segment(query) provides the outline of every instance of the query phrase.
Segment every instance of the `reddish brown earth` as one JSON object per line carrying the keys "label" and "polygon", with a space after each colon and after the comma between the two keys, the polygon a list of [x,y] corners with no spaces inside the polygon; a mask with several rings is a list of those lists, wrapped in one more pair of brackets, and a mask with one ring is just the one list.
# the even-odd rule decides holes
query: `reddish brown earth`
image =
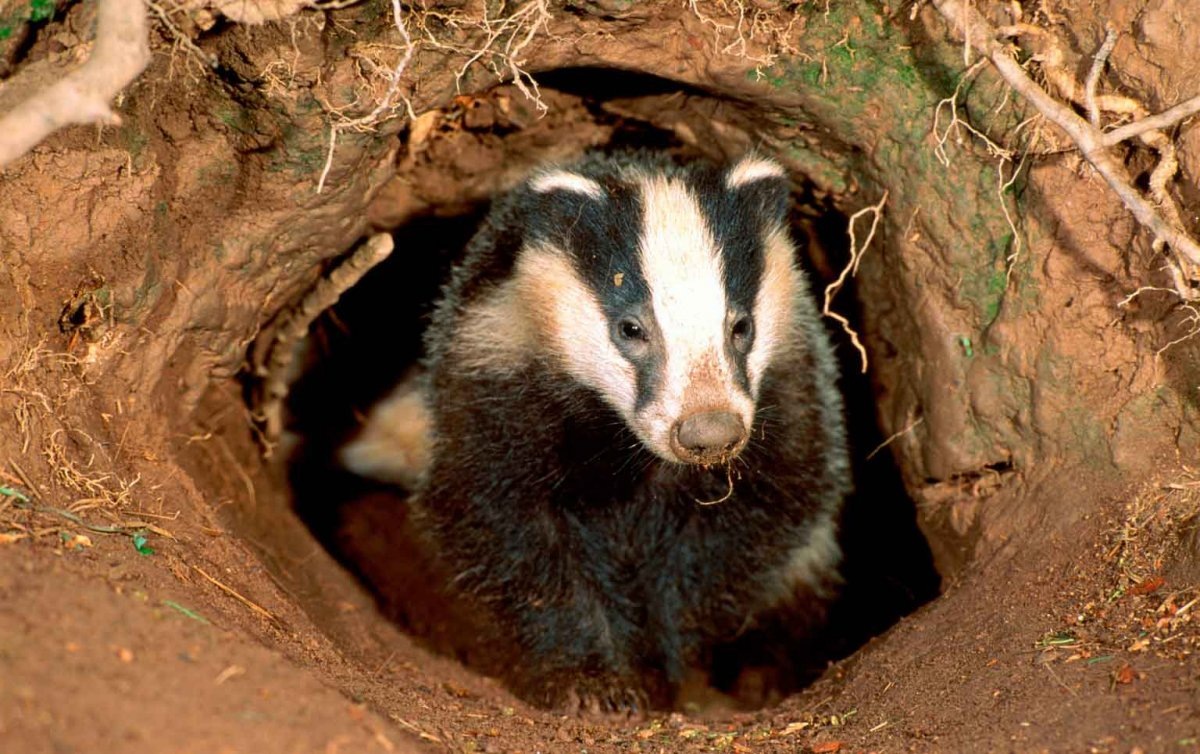
{"label": "reddish brown earth", "polygon": [[[329,106],[380,94],[368,60],[394,64],[391,20],[367,7],[304,15],[264,27],[179,25],[222,64],[215,73],[198,67],[159,29],[154,64],[121,104],[124,127],[65,130],[0,175],[0,752],[716,751],[1190,751],[1199,749],[1200,475],[1197,471],[1200,358],[1191,311],[1154,291],[1121,303],[1139,285],[1164,286],[1160,256],[1098,179],[1049,138],[1011,198],[1024,243],[1008,276],[992,155],[971,140],[951,140],[951,168],[932,159],[931,111],[962,67],[961,52],[931,12],[847,0],[829,9],[754,10],[749,52],[781,56],[758,67],[713,36],[721,7],[601,2],[557,11],[524,61],[531,71],[560,71],[543,92],[546,116],[480,65],[455,87],[456,53],[426,47],[414,60],[410,95],[418,123],[395,118],[368,135],[344,134],[324,193],[314,191],[324,160]],[[808,254],[818,281],[834,278],[844,262],[844,217],[890,192],[880,237],[863,260],[854,289],[837,298],[858,324],[871,357],[869,377],[848,383],[876,435],[896,435],[880,457],[903,491],[859,502],[862,522],[916,519],[944,579],[942,595],[837,665],[812,687],[763,710],[734,711],[705,696],[705,708],[629,723],[583,720],[533,709],[435,648],[462,643],[455,617],[411,595],[427,565],[369,523],[399,501],[357,500],[359,513],[314,534],[294,512],[283,448],[265,460],[246,397],[245,362],[255,337],[367,231],[394,229],[418,289],[454,254],[420,235],[459,221],[534,163],[609,142],[655,144],[720,158],[758,144],[797,174],[797,233],[816,239]],[[1194,91],[1197,37],[1187,2],[1165,0],[1132,10],[1114,2],[1028,3],[1026,19],[1052,32],[1081,71],[1110,20],[1122,33],[1103,84],[1160,110]],[[0,46],[0,77],[36,65],[53,72],[90,27],[90,5],[72,4],[17,47]],[[426,293],[384,298],[371,339],[384,373],[411,362]],[[981,77],[965,113],[1001,140],[1022,116],[995,78]],[[400,584],[378,601],[321,544],[341,542]],[[1175,194],[1193,216],[1200,129],[1186,122],[1174,132],[1181,165]],[[623,67],[661,79],[586,76],[560,70],[573,65]],[[916,568],[882,549],[867,570],[886,575]],[[1132,146],[1121,156],[1135,175],[1154,166],[1150,150]],[[319,355],[339,323],[326,315],[311,350]],[[862,600],[902,603],[879,583]],[[309,500],[306,521],[321,521],[319,500]]]}

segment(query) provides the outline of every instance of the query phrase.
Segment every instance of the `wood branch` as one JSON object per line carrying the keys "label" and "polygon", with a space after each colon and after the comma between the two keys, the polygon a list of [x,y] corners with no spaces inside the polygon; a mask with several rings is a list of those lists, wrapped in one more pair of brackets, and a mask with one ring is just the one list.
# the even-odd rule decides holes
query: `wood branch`
{"label": "wood branch", "polygon": [[1147,117],[1105,133],[1102,142],[1105,147],[1112,146],[1150,131],[1168,128],[1200,111],[1200,95],[1196,95],[1156,115]]}
{"label": "wood branch", "polygon": [[[110,102],[143,71],[150,61],[146,7],[141,0],[99,0],[97,12],[97,31],[91,55],[84,64],[47,88],[37,91],[0,118],[0,169],[23,155],[52,133],[68,125],[96,123],[120,123],[119,117],[111,109]],[[6,86],[20,86],[22,76],[9,80]]]}
{"label": "wood branch", "polygon": [[1090,124],[1097,129],[1101,127],[1100,110],[1096,97],[1096,92],[1100,76],[1117,40],[1117,34],[1114,28],[1108,28],[1106,32],[1106,38],[1095,55],[1085,83],[1085,100],[1088,110]]}
{"label": "wood branch", "polygon": [[[969,46],[988,59],[1011,88],[1032,104],[1041,114],[1061,128],[1077,146],[1084,157],[1102,176],[1139,223],[1150,230],[1158,240],[1167,244],[1190,264],[1200,266],[1200,246],[1183,229],[1168,222],[1151,203],[1134,188],[1127,171],[1110,155],[1104,134],[1067,106],[1052,97],[1029,77],[1007,48],[998,41],[996,29],[980,14],[961,0],[933,0],[934,6],[956,32],[964,36]],[[1189,286],[1178,292],[1188,299],[1196,295]]]}

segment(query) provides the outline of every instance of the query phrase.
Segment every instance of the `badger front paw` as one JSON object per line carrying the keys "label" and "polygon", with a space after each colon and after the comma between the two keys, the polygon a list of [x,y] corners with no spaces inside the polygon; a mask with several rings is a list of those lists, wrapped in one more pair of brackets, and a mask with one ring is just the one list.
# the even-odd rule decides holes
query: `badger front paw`
{"label": "badger front paw", "polygon": [[645,717],[650,707],[649,696],[636,678],[622,676],[618,674],[595,676],[580,672],[561,671],[552,677],[542,677],[531,683],[521,684],[525,687],[517,690],[519,695],[540,706],[580,717],[616,720],[633,720]]}
{"label": "badger front paw", "polygon": [[649,702],[645,691],[635,685],[615,679],[608,681],[601,679],[582,679],[566,690],[561,707],[565,712],[582,717],[625,721],[642,719],[648,714]]}

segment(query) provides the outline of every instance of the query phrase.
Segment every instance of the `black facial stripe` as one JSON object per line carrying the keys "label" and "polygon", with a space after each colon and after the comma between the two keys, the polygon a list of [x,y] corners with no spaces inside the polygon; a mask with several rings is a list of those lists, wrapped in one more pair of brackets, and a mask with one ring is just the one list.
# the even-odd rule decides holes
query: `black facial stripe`
{"label": "black facial stripe", "polygon": [[751,395],[747,366],[747,362],[749,349],[745,352],[740,351],[734,347],[731,341],[727,339],[725,350],[726,357],[733,370],[732,376],[735,382],[747,395]]}
{"label": "black facial stripe", "polygon": [[754,197],[742,187],[731,191],[725,188],[723,174],[713,170],[707,170],[697,175],[693,188],[702,212],[707,220],[722,259],[725,275],[725,289],[728,305],[733,311],[753,315],[753,304],[763,275],[764,263],[762,243],[763,235],[773,217],[764,218],[761,207],[754,206]]}
{"label": "black facial stripe", "polygon": [[[650,352],[643,358],[631,362],[635,368],[636,380],[636,389],[635,410],[640,411],[653,400],[655,396],[660,395],[666,359],[666,348],[661,338],[655,338],[650,345]],[[657,333],[657,326],[652,329]]]}
{"label": "black facial stripe", "polygon": [[[724,174],[714,170],[706,170],[696,175],[692,185],[702,212],[707,220],[722,259],[725,276],[725,293],[730,314],[725,323],[729,329],[739,316],[754,316],[756,296],[761,285],[765,267],[764,235],[776,223],[781,221],[782,208],[778,196],[781,180],[770,186],[759,186],[760,181],[731,190],[726,188]],[[747,361],[750,348],[745,353],[734,346],[727,330],[725,343],[726,357],[732,367],[734,381],[749,395],[750,389]]]}
{"label": "black facial stripe", "polygon": [[[665,369],[666,352],[652,311],[649,288],[642,271],[639,254],[644,214],[643,203],[638,189],[609,175],[590,175],[584,164],[580,173],[596,181],[604,188],[605,197],[594,198],[582,193],[563,190],[547,192],[536,199],[537,208],[530,219],[532,237],[566,251],[581,280],[594,292],[606,316],[614,345],[634,368],[636,377],[635,409],[641,409],[659,393]],[[647,340],[644,346],[623,341],[618,332],[621,320],[633,317],[645,331]]]}

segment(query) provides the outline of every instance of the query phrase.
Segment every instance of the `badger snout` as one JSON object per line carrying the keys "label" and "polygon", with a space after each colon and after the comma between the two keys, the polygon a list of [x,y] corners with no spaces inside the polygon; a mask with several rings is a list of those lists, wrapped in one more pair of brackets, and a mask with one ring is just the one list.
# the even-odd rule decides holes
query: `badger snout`
{"label": "badger snout", "polygon": [[747,433],[740,415],[727,411],[704,411],[685,416],[674,425],[671,437],[672,450],[681,461],[698,464],[712,464],[726,462],[738,454],[747,440]]}

